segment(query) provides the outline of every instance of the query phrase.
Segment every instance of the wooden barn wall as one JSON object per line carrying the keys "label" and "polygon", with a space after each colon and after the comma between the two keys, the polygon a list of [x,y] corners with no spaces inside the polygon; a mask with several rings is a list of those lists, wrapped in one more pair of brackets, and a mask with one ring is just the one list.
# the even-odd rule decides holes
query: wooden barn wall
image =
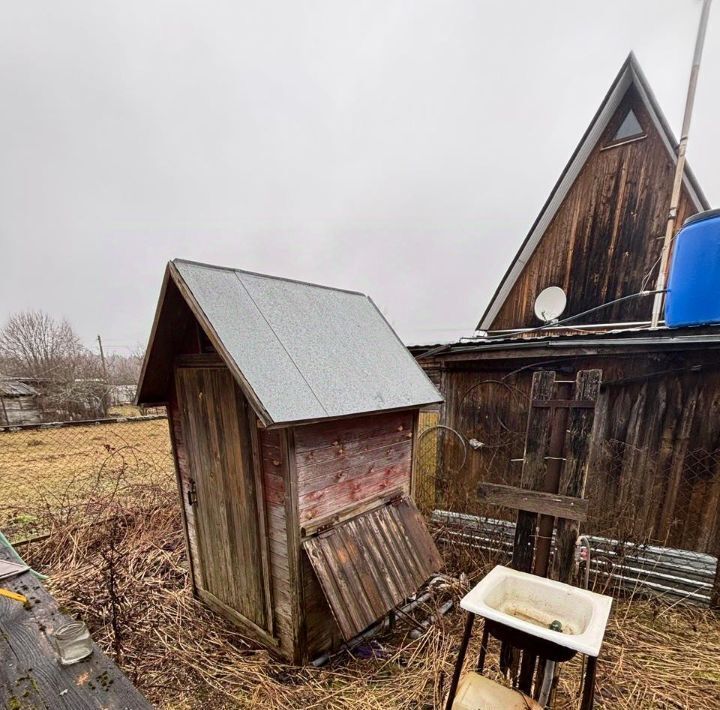
{"label": "wooden barn wall", "polygon": [[[565,315],[579,313],[603,303],[653,286],[664,233],[674,172],[674,165],[635,88],[631,86],[600,140],[588,159],[491,325],[492,331],[539,325],[533,313],[534,300],[541,290],[552,285],[561,286],[569,296]],[[652,298],[638,298],[597,312],[582,319],[587,323],[643,321],[651,319]],[[633,109],[648,137],[617,146],[607,147],[629,108]],[[678,225],[696,211],[684,189],[678,215]]]}
{"label": "wooden barn wall", "polygon": [[293,609],[292,605],[293,591],[291,587],[288,556],[288,535],[286,513],[286,494],[289,472],[281,441],[282,432],[275,430],[258,429],[258,435],[264,490],[265,507],[269,540],[269,549],[271,577],[271,592],[273,601],[275,630],[280,643],[280,648],[284,655],[292,658],[293,648]]}
{"label": "wooden barn wall", "polygon": [[[720,551],[720,371],[715,354],[674,354],[663,355],[562,357],[541,367],[511,359],[495,365],[488,361],[443,372],[443,392],[446,398],[441,420],[468,438],[476,438],[484,444],[477,452],[468,447],[467,461],[460,470],[461,450],[454,436],[441,437],[436,504],[460,511],[512,518],[508,511],[480,509],[474,492],[479,481],[519,485],[527,415],[527,403],[533,369],[555,369],[570,380],[578,369],[602,368],[604,382],[596,413],[587,492],[591,504],[587,532],[641,542],[646,541],[718,555]],[[697,365],[704,367],[699,372],[688,369]],[[513,370],[529,365],[526,369],[512,375]]]}
{"label": "wooden barn wall", "polygon": [[412,462],[414,412],[399,412],[353,418],[298,427],[295,431],[295,446],[298,487],[300,525],[306,525],[341,512],[396,490],[409,492]]}
{"label": "wooden barn wall", "polygon": [[42,416],[39,404],[38,397],[33,395],[25,396],[8,396],[0,398],[0,425],[16,425],[40,423],[42,420]]}

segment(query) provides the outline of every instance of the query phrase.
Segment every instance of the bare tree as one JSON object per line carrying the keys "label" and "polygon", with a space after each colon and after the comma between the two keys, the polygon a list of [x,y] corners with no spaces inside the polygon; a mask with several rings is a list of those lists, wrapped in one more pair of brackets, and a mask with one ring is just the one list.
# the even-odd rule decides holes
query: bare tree
{"label": "bare tree", "polygon": [[43,311],[26,311],[12,315],[0,333],[0,357],[9,374],[38,378],[67,381],[75,378],[78,370],[86,361],[87,352],[67,319],[57,320]]}
{"label": "bare tree", "polygon": [[144,356],[144,349],[139,348],[127,355],[116,353],[106,356],[108,377],[110,383],[116,385],[134,385],[138,382]]}

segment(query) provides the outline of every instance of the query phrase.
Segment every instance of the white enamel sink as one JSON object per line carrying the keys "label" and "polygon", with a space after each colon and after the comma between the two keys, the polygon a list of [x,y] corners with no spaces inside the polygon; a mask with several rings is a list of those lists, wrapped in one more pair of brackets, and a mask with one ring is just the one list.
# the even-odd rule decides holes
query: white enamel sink
{"label": "white enamel sink", "polygon": [[[590,656],[598,656],[601,647],[612,603],[611,597],[502,566],[495,566],[461,601],[461,607],[470,612],[534,636]],[[552,622],[560,622],[562,631],[550,629]]]}

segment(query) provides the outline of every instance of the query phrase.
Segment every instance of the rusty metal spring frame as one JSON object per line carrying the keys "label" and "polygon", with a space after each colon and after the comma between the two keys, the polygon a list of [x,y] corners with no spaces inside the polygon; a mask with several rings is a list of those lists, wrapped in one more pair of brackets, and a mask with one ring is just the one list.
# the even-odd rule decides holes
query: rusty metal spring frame
{"label": "rusty metal spring frame", "polygon": [[467,460],[467,448],[468,446],[467,441],[464,435],[453,428],[449,426],[441,424],[437,424],[424,429],[418,436],[418,446],[420,445],[420,441],[430,432],[439,429],[448,431],[455,435],[462,446],[462,459],[460,465],[455,470],[458,472],[462,470]]}
{"label": "rusty metal spring frame", "polygon": [[[489,379],[476,383],[467,389],[460,398],[459,402],[459,406],[463,406],[470,393],[484,386],[492,385],[499,386],[507,390],[508,392],[515,400],[519,404],[527,398],[527,394],[523,392],[518,388],[502,380]],[[511,429],[496,413],[495,417],[497,421],[499,428],[505,431],[507,435],[507,440],[503,440],[497,443],[489,444],[485,443],[483,448],[488,449],[496,448],[498,449],[506,447],[509,443],[518,437],[522,436],[522,433]]]}

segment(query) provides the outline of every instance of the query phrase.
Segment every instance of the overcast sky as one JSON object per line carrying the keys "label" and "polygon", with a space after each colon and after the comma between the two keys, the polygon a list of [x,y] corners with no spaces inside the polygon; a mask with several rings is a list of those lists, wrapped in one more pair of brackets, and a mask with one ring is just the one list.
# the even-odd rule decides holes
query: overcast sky
{"label": "overcast sky", "polygon": [[[361,290],[371,295],[407,343],[434,342],[471,333],[488,300],[629,51],[634,50],[676,134],[679,129],[701,0],[568,1],[392,0],[259,1],[105,0],[3,0],[0,29],[0,242],[3,267],[0,282],[0,318],[20,309],[41,309],[69,319],[89,346],[100,332],[111,350],[124,352],[147,339],[166,260],[181,257]],[[720,7],[710,19],[688,155],[703,188],[714,207],[720,198]]]}

